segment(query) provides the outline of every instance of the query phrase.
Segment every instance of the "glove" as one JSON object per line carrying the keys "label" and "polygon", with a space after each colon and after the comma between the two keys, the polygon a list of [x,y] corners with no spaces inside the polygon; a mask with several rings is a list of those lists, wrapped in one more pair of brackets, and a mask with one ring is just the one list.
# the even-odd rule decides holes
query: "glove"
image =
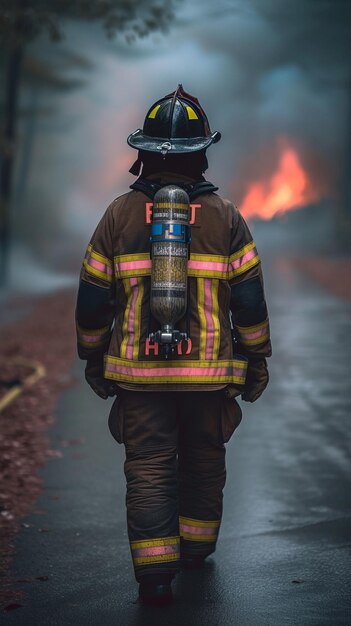
{"label": "glove", "polygon": [[106,399],[110,396],[113,396],[117,394],[117,385],[112,381],[105,379],[103,373],[103,361],[100,357],[99,360],[93,359],[88,359],[87,364],[85,370],[85,376],[86,380],[95,393],[101,398]]}
{"label": "glove", "polygon": [[247,376],[245,385],[245,389],[241,396],[243,401],[251,402],[255,402],[261,395],[267,386],[269,378],[266,359],[261,359],[257,360],[249,360],[247,372]]}

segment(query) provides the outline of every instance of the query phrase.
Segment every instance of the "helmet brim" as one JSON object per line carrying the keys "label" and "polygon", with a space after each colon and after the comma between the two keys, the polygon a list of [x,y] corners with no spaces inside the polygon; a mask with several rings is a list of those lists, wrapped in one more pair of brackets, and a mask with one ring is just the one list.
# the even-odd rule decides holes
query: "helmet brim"
{"label": "helmet brim", "polygon": [[208,148],[212,143],[216,143],[221,139],[221,134],[217,131],[206,137],[178,138],[167,139],[160,137],[153,137],[143,134],[142,128],[137,130],[128,136],[127,141],[128,145],[135,149],[159,153],[163,150],[164,143],[169,145],[166,153],[174,154],[187,153],[199,151]]}

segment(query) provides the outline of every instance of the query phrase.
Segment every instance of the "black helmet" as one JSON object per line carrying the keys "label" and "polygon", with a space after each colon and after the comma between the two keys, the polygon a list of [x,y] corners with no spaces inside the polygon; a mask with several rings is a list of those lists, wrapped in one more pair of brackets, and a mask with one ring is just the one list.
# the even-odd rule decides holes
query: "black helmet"
{"label": "black helmet", "polygon": [[221,135],[218,131],[211,133],[207,118],[198,101],[195,97],[185,92],[180,83],[176,91],[155,102],[149,110],[146,116],[143,129],[138,129],[130,135],[127,140],[128,144],[135,149],[159,153],[165,155],[169,152],[175,154],[193,152],[203,150],[220,140]]}

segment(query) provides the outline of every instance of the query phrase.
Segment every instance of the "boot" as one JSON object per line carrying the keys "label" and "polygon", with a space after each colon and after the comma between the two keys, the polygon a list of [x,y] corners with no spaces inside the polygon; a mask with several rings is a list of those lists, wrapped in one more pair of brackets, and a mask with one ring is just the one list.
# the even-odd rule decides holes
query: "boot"
{"label": "boot", "polygon": [[171,585],[172,576],[165,574],[150,574],[142,577],[139,586],[139,601],[145,605],[158,605],[158,606],[170,604],[173,602],[173,597]]}

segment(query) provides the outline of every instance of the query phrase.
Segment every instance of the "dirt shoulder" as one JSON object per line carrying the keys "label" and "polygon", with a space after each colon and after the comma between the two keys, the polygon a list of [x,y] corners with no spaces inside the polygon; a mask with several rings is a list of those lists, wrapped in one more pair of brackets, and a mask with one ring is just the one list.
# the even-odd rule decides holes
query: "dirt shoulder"
{"label": "dirt shoulder", "polygon": [[20,519],[31,510],[43,486],[38,470],[49,460],[61,453],[50,448],[48,430],[53,422],[53,413],[60,392],[74,382],[69,372],[76,354],[75,345],[74,313],[75,293],[71,291],[61,291],[51,295],[33,299],[28,308],[29,314],[20,320],[14,311],[19,301],[12,301],[14,322],[0,329],[0,403],[3,407],[0,413],[1,424],[0,447],[0,525],[1,529],[0,542],[1,563],[0,572],[2,587],[0,594],[0,602],[8,611],[21,601],[12,590],[12,581],[8,579],[6,573],[14,553],[14,538],[20,527]]}

